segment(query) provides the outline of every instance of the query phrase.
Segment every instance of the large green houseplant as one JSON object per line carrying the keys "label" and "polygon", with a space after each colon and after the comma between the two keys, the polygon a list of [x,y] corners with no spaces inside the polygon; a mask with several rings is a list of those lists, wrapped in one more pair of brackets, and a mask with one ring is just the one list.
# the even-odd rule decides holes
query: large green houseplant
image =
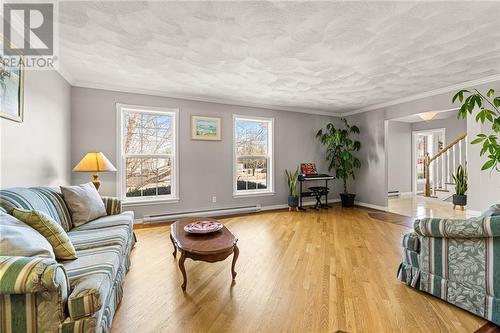
{"label": "large green houseplant", "polygon": [[319,130],[316,136],[326,147],[326,158],[329,163],[329,171],[334,170],[336,178],[343,180],[344,191],[341,195],[342,207],[352,207],[354,204],[355,194],[349,193],[347,186],[347,180],[352,177],[355,180],[355,169],[361,168],[361,162],[353,153],[360,150],[361,146],[360,142],[351,138],[352,134],[360,134],[359,127],[349,125],[346,119],[342,118],[343,127],[337,127],[332,123],[327,124],[325,128]]}
{"label": "large green houseplant", "polygon": [[471,144],[483,144],[479,156],[487,155],[487,160],[482,167],[482,170],[495,170],[500,172],[500,146],[498,134],[500,131],[500,96],[495,95],[495,89],[490,89],[484,94],[475,89],[470,90],[462,90],[455,94],[452,100],[454,104],[457,100],[462,104],[458,112],[458,118],[466,118],[468,114],[477,113],[475,118],[476,122],[480,122],[484,124],[486,122],[491,123],[491,127],[493,134],[488,135],[484,134],[478,134]]}

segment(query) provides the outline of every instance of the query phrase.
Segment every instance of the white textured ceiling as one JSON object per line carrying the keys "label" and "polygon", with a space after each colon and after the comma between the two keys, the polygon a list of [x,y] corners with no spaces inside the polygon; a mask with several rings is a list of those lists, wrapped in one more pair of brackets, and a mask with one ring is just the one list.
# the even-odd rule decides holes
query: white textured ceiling
{"label": "white textured ceiling", "polygon": [[192,97],[197,99],[238,101],[302,109],[324,110],[334,113],[345,112],[464,82],[500,74],[500,2],[494,2],[254,2],[60,2],[60,59],[64,69],[78,86],[118,87],[167,95]]}

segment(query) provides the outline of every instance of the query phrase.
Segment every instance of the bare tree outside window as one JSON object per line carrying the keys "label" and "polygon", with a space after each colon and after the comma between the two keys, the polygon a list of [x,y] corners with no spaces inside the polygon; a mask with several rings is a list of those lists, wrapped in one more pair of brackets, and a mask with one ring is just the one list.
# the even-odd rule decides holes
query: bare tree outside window
{"label": "bare tree outside window", "polygon": [[270,133],[271,121],[236,118],[234,123],[235,129],[235,135],[236,175],[235,173],[236,189],[238,192],[262,190],[270,190],[270,176],[269,172],[270,162]]}
{"label": "bare tree outside window", "polygon": [[172,162],[174,147],[173,134],[174,114],[164,113],[151,113],[143,112],[125,111],[123,114],[123,149],[125,162],[125,166],[126,197],[142,197],[168,195],[172,194]]}

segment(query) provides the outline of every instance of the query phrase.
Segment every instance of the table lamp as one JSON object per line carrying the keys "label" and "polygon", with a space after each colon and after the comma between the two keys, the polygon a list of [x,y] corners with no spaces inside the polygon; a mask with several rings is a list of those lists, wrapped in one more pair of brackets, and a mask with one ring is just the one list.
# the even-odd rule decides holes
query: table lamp
{"label": "table lamp", "polygon": [[92,182],[98,191],[100,184],[98,177],[98,172],[105,172],[116,171],[116,169],[110,161],[106,157],[102,152],[88,152],[83,158],[73,169],[74,172],[93,172],[93,178]]}

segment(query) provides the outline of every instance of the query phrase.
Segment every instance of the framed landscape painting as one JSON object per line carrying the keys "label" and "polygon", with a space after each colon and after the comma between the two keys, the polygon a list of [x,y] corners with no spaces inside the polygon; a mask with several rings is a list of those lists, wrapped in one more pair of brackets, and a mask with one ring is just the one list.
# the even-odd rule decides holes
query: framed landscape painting
{"label": "framed landscape painting", "polygon": [[191,136],[192,140],[221,141],[221,117],[192,116],[191,117]]}
{"label": "framed landscape painting", "polygon": [[21,61],[17,62],[17,67],[5,67],[2,62],[0,65],[0,117],[12,120],[18,122],[23,122],[23,101],[24,79],[24,70]]}

